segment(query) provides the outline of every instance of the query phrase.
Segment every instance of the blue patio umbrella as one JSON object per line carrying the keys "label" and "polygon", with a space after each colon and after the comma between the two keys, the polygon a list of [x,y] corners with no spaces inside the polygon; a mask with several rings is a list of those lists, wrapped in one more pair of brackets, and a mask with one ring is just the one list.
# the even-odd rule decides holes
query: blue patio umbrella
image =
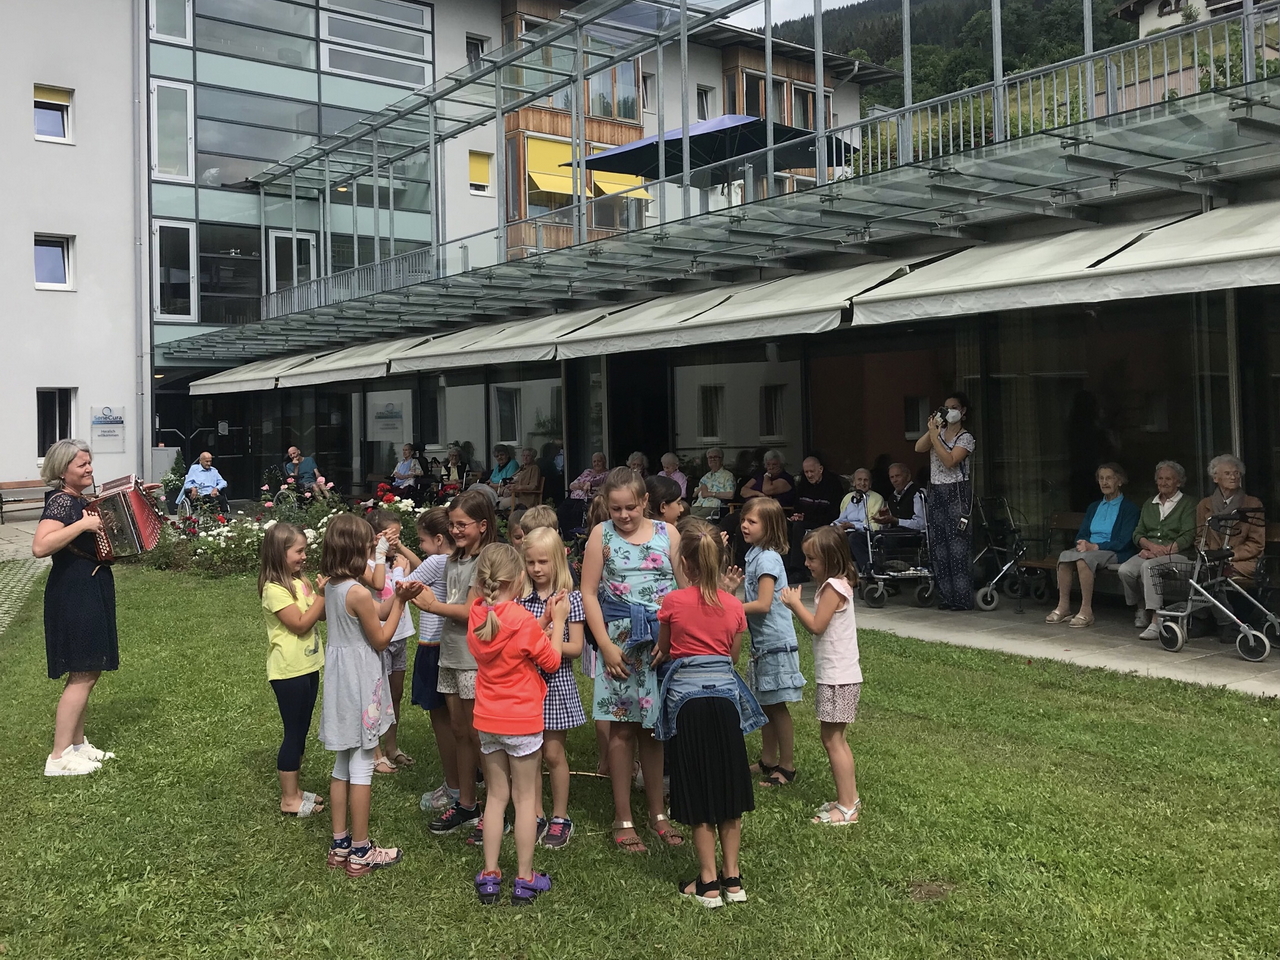
{"label": "blue patio umbrella", "polygon": [[[752,163],[756,176],[764,175],[767,158],[762,154],[738,163],[731,162],[766,148],[767,120],[745,115],[726,115],[689,125],[690,183],[699,189],[743,179],[747,162]],[[658,160],[658,135],[653,135],[628,144],[590,155],[584,163],[588,169],[657,179],[659,175]],[[816,138],[813,131],[774,122],[774,170],[815,169]],[[670,177],[683,173],[681,130],[677,129],[665,133],[666,175]],[[827,134],[827,161],[832,167],[847,164],[857,148],[839,137]]]}

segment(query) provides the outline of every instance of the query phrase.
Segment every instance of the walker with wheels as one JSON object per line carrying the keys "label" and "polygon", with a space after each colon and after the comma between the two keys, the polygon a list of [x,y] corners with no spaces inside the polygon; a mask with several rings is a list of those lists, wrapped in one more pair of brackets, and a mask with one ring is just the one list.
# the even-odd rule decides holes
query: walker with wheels
{"label": "walker with wheels", "polygon": [[[1237,629],[1236,648],[1242,658],[1251,662],[1261,662],[1268,657],[1273,643],[1280,642],[1280,617],[1268,609],[1227,573],[1227,568],[1233,555],[1228,542],[1232,525],[1239,523],[1262,523],[1261,510],[1257,508],[1242,508],[1209,519],[1207,524],[1223,535],[1223,548],[1206,549],[1203,535],[1197,547],[1194,560],[1175,562],[1160,567],[1155,586],[1162,599],[1156,615],[1159,619],[1159,642],[1164,649],[1174,652],[1181,650],[1188,639],[1190,619],[1199,613],[1212,611],[1219,623],[1233,624]],[[1262,627],[1257,629],[1239,617],[1232,605],[1238,603],[1256,612]]]}
{"label": "walker with wheels", "polygon": [[1021,601],[1029,597],[1039,602],[1047,598],[1048,586],[1044,577],[1031,574],[1021,563],[1029,546],[1022,536],[1022,526],[1017,521],[1007,499],[1002,497],[977,499],[975,506],[980,529],[985,542],[972,561],[974,570],[981,576],[987,568],[995,568],[995,573],[985,584],[975,590],[975,605],[981,611],[994,611],[1000,604],[1000,592],[1017,603],[1017,612],[1022,613]]}

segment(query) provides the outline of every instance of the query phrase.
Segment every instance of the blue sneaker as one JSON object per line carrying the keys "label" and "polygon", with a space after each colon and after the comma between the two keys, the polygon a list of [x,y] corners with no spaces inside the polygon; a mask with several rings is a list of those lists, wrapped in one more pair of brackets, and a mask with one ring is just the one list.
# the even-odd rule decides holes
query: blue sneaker
{"label": "blue sneaker", "polygon": [[478,897],[481,903],[487,905],[492,905],[497,903],[501,895],[501,872],[493,873],[482,872],[475,877],[474,886]]}
{"label": "blue sneaker", "polygon": [[512,905],[517,906],[531,904],[541,894],[549,891],[552,886],[551,878],[545,873],[535,872],[531,881],[516,877],[511,898]]}

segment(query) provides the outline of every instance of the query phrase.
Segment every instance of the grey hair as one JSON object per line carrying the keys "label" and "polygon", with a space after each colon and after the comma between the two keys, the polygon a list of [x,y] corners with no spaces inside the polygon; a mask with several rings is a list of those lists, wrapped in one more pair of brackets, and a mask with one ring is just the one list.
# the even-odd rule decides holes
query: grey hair
{"label": "grey hair", "polygon": [[713,454],[717,454],[723,459],[724,455],[723,450],[718,447],[712,447],[707,450],[705,455],[709,456]]}
{"label": "grey hair", "polygon": [[667,452],[662,455],[660,459],[661,463],[665,465],[669,461],[676,465],[677,468],[679,465],[679,457],[673,452]]}
{"label": "grey hair", "polygon": [[1217,470],[1224,465],[1234,465],[1240,474],[1242,479],[1246,472],[1244,463],[1239,458],[1229,454],[1224,454],[1215,457],[1209,462],[1208,469],[1208,474],[1210,479],[1214,481]]}
{"label": "grey hair", "polygon": [[1170,469],[1176,476],[1179,487],[1185,485],[1186,479],[1186,472],[1182,465],[1176,461],[1170,460],[1163,460],[1158,462],[1155,468],[1155,474],[1157,474],[1163,469]]}
{"label": "grey hair", "polygon": [[909,475],[911,474],[911,470],[909,466],[902,462],[894,462],[889,465],[888,469],[890,470],[899,469],[905,472]]}
{"label": "grey hair", "polygon": [[649,462],[647,456],[641,451],[634,451],[628,456],[627,461],[628,464],[637,457],[641,459],[642,469],[648,470]]}
{"label": "grey hair", "polygon": [[855,477],[859,474],[865,474],[869,477],[873,477],[872,471],[868,468],[862,467],[856,469],[851,476]]}
{"label": "grey hair", "polygon": [[537,457],[537,451],[532,447],[525,446],[521,449],[521,453],[529,453]]}
{"label": "grey hair", "polygon": [[606,454],[602,451],[597,451],[592,454],[591,459],[593,460],[597,456],[605,460],[607,465],[607,458]]}
{"label": "grey hair", "polygon": [[1095,481],[1103,469],[1110,470],[1115,474],[1121,485],[1128,484],[1128,477],[1127,473],[1121,465],[1115,462],[1106,462],[1099,465],[1095,471]]}
{"label": "grey hair", "polygon": [[765,452],[761,462],[776,461],[780,463],[785,463],[782,453],[776,449],[770,449]]}
{"label": "grey hair", "polygon": [[90,447],[85,441],[77,439],[63,439],[52,444],[46,452],[41,469],[41,477],[48,486],[54,489],[61,489],[63,485],[63,476],[71,464],[81,452],[92,454]]}

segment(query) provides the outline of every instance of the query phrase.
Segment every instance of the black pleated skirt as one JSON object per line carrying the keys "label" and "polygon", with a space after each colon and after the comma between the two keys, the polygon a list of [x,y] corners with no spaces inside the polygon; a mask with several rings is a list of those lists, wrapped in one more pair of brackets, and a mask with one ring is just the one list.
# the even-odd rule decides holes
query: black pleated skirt
{"label": "black pleated skirt", "polygon": [[665,744],[670,780],[670,809],[673,820],[688,825],[707,823],[714,824],[738,818],[745,812],[754,810],[753,783],[738,711],[733,702],[725,698],[712,696],[690,699],[680,708],[676,722],[677,734]]}

